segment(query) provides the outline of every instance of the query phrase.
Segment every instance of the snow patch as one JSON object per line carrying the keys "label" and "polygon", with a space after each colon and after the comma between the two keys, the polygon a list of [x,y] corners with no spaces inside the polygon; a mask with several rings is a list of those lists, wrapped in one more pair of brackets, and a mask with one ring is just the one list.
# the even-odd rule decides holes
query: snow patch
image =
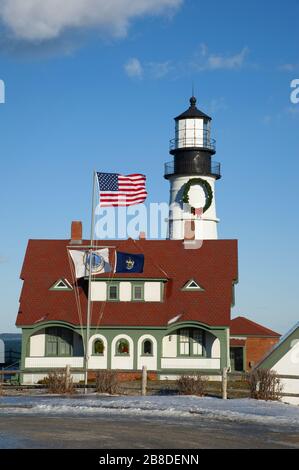
{"label": "snow patch", "polygon": [[220,400],[216,398],[187,396],[162,397],[158,396],[142,397],[111,397],[90,395],[86,397],[65,398],[54,396],[16,397],[4,397],[0,399],[0,414],[28,414],[59,415],[105,415],[110,414],[117,415],[146,416],[190,417],[190,419],[202,418],[235,422],[247,422],[267,424],[299,426],[299,407],[277,402],[267,402],[248,399]]}

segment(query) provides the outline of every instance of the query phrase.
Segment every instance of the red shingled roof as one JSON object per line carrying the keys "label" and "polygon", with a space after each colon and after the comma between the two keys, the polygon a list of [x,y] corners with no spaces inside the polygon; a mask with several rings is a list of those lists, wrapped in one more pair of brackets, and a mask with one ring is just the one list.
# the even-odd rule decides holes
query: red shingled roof
{"label": "red shingled roof", "polygon": [[[165,294],[163,302],[93,302],[91,325],[120,326],[164,326],[177,315],[181,315],[180,321],[196,320],[212,326],[229,326],[232,297],[232,282],[237,280],[237,240],[207,240],[199,250],[185,250],[182,241],[166,240],[130,240],[97,241],[97,245],[111,246],[110,255],[116,250],[132,253],[145,253],[144,273],[140,274],[114,274],[115,278],[132,278],[165,279]],[[42,321],[62,320],[76,325],[80,324],[75,295],[75,291],[50,291],[49,289],[59,278],[66,278],[73,285],[73,281],[67,251],[69,240],[29,240],[21,275],[24,282],[20,300],[20,308],[16,322],[17,326],[32,325]],[[87,306],[87,281],[79,280],[79,294],[81,307],[85,319]],[[192,277],[203,287],[205,291],[182,291],[181,289]],[[110,275],[105,274],[97,277],[106,277]],[[89,243],[83,240],[83,245]]]}
{"label": "red shingled roof", "polygon": [[246,318],[241,316],[231,319],[230,334],[232,336],[259,336],[280,337],[281,335],[265,327]]}

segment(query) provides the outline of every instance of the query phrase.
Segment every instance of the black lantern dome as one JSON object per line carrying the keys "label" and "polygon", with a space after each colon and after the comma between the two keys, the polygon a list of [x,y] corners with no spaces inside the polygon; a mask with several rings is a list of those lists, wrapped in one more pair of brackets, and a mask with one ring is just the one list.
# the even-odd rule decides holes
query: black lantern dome
{"label": "black lantern dome", "polygon": [[178,116],[174,118],[176,122],[177,121],[182,119],[191,118],[202,118],[211,121],[212,119],[211,117],[204,113],[196,107],[196,104],[197,100],[195,96],[192,96],[189,101],[190,101],[190,107],[184,112]]}

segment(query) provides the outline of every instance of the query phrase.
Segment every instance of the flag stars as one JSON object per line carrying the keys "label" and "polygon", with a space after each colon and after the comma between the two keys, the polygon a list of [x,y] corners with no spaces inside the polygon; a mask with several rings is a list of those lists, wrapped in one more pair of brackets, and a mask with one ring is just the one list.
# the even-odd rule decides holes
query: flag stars
{"label": "flag stars", "polygon": [[107,173],[97,173],[99,183],[99,187],[100,191],[118,191],[119,187],[118,186],[118,176],[117,174]]}

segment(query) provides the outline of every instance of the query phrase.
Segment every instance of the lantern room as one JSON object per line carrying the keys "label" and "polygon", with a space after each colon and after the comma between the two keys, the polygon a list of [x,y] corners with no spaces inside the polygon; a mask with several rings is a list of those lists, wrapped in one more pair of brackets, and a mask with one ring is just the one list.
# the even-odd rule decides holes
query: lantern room
{"label": "lantern room", "polygon": [[207,149],[210,153],[214,154],[216,150],[215,147],[215,140],[211,138],[211,118],[196,107],[196,99],[193,95],[190,99],[190,105],[189,109],[175,118],[175,138],[170,141],[170,153],[178,149],[191,148],[196,148]]}
{"label": "lantern room", "polygon": [[215,177],[217,179],[221,178],[220,167],[220,163],[212,161],[212,158],[216,152],[216,141],[211,136],[211,124],[212,118],[197,108],[196,103],[196,99],[193,95],[190,99],[190,105],[187,110],[175,118],[175,138],[170,140],[170,154],[174,157],[173,161],[165,163],[165,178],[168,179],[173,175],[203,175]]}

